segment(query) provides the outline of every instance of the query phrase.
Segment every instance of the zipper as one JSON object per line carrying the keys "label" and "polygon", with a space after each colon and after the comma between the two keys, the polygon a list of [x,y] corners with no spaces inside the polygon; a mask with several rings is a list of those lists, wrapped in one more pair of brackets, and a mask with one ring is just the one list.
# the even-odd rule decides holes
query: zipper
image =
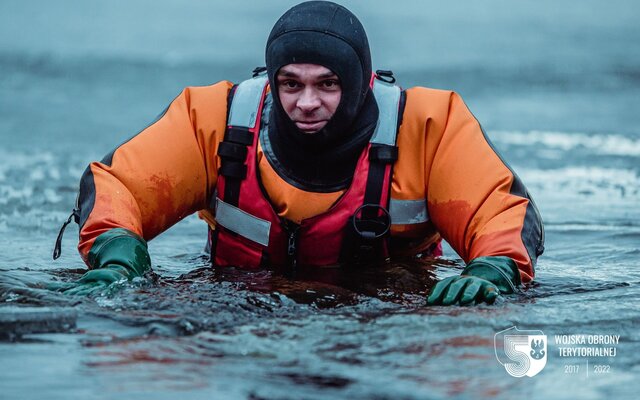
{"label": "zipper", "polygon": [[63,224],[58,234],[55,244],[53,254],[53,259],[56,260],[60,257],[61,253],[61,244],[63,236],[65,230],[72,220],[78,224],[80,220],[80,210],[78,205],[79,195],[76,199],[75,207],[73,209],[67,220]]}
{"label": "zipper", "polygon": [[288,234],[287,247],[287,257],[290,270],[293,274],[297,266],[297,244],[300,225],[293,222],[289,220],[284,219],[282,224],[284,229]]}

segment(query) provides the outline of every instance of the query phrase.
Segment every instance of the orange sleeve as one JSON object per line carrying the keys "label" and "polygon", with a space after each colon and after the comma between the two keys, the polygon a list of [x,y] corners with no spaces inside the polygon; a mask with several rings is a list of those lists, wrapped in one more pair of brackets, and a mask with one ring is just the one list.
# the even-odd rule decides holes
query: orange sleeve
{"label": "orange sleeve", "polygon": [[230,82],[224,81],[211,86],[187,88],[175,99],[159,119],[109,154],[100,162],[94,162],[89,165],[81,180],[78,204],[80,211],[80,233],[79,250],[84,261],[97,236],[113,228],[124,228],[150,240],[193,212],[207,207],[216,184],[218,163],[217,148],[225,133],[228,93],[232,86]]}
{"label": "orange sleeve", "polygon": [[[478,122],[457,94],[449,91],[439,106],[446,119],[427,119],[425,126],[427,137],[425,156],[427,202],[430,219],[443,237],[466,262],[481,256],[508,256],[517,263],[523,282],[532,281],[534,274],[534,265],[537,257],[542,251],[542,225],[538,212],[521,182],[492,147]],[[421,93],[413,93],[419,100]]]}

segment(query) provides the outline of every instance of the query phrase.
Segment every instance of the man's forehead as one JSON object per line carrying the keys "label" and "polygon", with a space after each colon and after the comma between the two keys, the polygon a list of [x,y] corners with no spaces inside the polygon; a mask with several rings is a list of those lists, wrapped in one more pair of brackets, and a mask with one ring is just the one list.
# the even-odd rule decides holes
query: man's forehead
{"label": "man's forehead", "polygon": [[284,76],[289,77],[296,76],[311,75],[322,78],[331,77],[336,75],[332,70],[322,65],[316,64],[288,64],[279,69],[278,76]]}

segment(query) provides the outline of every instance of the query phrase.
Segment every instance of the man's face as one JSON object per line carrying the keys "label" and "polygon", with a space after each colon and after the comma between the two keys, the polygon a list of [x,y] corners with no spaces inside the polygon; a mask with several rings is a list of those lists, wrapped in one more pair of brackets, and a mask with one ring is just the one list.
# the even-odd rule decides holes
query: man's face
{"label": "man's face", "polygon": [[332,71],[324,66],[313,64],[289,64],[279,69],[276,77],[279,97],[284,110],[300,131],[311,134],[321,130],[328,122],[334,114],[340,102],[342,91],[338,76]]}

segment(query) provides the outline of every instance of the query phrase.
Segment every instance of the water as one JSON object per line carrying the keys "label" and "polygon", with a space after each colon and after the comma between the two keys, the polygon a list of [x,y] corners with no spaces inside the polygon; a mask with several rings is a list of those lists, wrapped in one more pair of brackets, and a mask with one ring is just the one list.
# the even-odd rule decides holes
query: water
{"label": "water", "polygon": [[[212,271],[202,253],[207,227],[192,216],[150,243],[155,276],[94,299],[76,299],[39,290],[41,282],[76,279],[85,268],[74,250],[78,231],[71,225],[63,242],[63,256],[55,263],[50,258],[57,230],[70,211],[83,168],[151,121],[185,85],[207,85],[221,79],[242,80],[262,60],[263,46],[272,23],[293,2],[280,0],[249,5],[202,1],[65,2],[7,1],[0,3],[0,279],[0,306],[65,306],[78,310],[77,330],[72,333],[30,335],[17,342],[0,342],[0,394],[6,399],[53,398],[363,398],[632,398],[640,369],[639,301],[640,221],[640,133],[638,129],[640,47],[637,4],[633,1],[529,2],[486,1],[445,4],[410,0],[401,4],[346,2],[368,28],[375,66],[394,69],[402,86],[421,85],[458,90],[484,126],[492,141],[530,189],[546,222],[546,253],[539,260],[536,283],[520,295],[487,307],[425,307],[425,295],[435,280],[460,271],[462,263],[449,248],[443,260],[397,263],[384,271],[343,278],[339,286],[315,277],[311,281],[290,282],[266,272]],[[540,329],[550,338],[546,368],[534,378],[511,378],[496,360],[493,334],[514,325],[521,329]],[[620,334],[615,358],[589,358],[589,376],[585,358],[561,358],[553,337],[557,334]],[[595,373],[594,364],[610,365],[609,373]],[[565,365],[580,365],[579,373],[568,374]]]}

